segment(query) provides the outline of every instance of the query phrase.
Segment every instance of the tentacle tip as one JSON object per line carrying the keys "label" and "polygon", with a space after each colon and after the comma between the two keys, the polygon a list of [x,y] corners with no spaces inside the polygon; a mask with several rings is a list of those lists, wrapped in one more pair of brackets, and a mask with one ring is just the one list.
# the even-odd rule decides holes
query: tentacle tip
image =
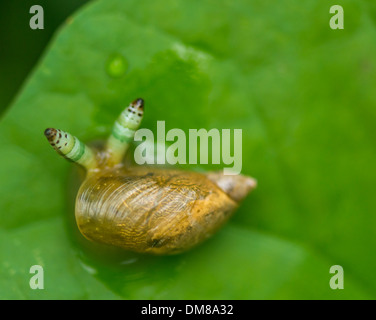
{"label": "tentacle tip", "polygon": [[134,107],[140,110],[143,110],[145,102],[144,101],[142,98],[138,98],[131,103],[133,107]]}
{"label": "tentacle tip", "polygon": [[47,128],[44,132],[44,134],[49,141],[53,139],[56,135],[57,134],[57,130],[53,128]]}

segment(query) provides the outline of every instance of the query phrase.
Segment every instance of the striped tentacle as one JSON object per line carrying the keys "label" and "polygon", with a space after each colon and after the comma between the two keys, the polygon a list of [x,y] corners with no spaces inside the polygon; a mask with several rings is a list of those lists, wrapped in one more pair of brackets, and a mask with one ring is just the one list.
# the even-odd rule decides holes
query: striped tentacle
{"label": "striped tentacle", "polygon": [[136,131],[139,127],[143,116],[144,100],[140,98],[135,100],[123,111],[115,122],[112,132],[110,136],[107,141],[106,148],[108,155],[109,155],[108,162],[109,165],[114,165],[119,164],[122,160],[127,150],[128,149]]}
{"label": "striped tentacle", "polygon": [[97,168],[97,161],[94,153],[91,148],[82,143],[79,139],[72,135],[68,133],[61,130],[52,128],[47,128],[44,133],[49,142],[54,149],[61,155],[65,158],[69,160],[79,164],[88,170],[91,170]]}

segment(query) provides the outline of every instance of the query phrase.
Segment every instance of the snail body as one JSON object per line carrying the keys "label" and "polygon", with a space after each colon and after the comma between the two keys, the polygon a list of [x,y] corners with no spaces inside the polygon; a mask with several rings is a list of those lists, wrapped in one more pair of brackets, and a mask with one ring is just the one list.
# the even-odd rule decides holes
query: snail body
{"label": "snail body", "polygon": [[130,142],[142,119],[144,103],[142,99],[137,99],[123,112],[115,123],[114,128],[104,151],[96,153],[77,139],[65,132],[55,129],[46,129],[45,134],[52,146],[63,156],[83,166],[87,171],[86,177],[79,190],[76,198],[75,215],[78,228],[85,237],[96,242],[112,245],[136,252],[158,254],[176,254],[187,250],[206,240],[229,219],[239,205],[240,201],[256,186],[255,180],[242,175],[226,176],[220,172],[198,173],[179,170],[159,169],[143,166],[128,167],[121,162]]}

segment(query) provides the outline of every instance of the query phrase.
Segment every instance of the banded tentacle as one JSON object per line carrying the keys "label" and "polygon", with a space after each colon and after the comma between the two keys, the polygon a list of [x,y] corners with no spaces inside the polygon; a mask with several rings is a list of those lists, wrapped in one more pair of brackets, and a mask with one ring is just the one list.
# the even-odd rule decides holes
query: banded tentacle
{"label": "banded tentacle", "polygon": [[65,158],[69,160],[79,164],[88,170],[91,170],[97,168],[97,162],[96,157],[94,153],[91,148],[82,143],[79,139],[72,135],[67,132],[57,129],[51,128],[47,128],[44,133],[50,144],[57,152]]}
{"label": "banded tentacle", "polygon": [[139,127],[143,118],[144,100],[140,98],[135,100],[123,111],[115,122],[110,136],[107,141],[106,148],[107,154],[109,155],[108,162],[109,166],[119,164],[122,160],[125,154],[128,149],[136,131]]}

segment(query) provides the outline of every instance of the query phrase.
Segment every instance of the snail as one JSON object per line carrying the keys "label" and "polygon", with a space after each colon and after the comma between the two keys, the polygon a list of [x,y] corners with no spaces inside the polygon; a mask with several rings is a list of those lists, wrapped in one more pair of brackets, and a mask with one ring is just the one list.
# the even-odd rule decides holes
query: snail
{"label": "snail", "polygon": [[78,228],[87,239],[137,252],[164,255],[182,253],[207,239],[227,221],[250,191],[256,187],[255,179],[242,175],[225,175],[221,172],[198,173],[174,169],[163,169],[144,166],[128,166],[123,163],[123,159],[142,120],[144,107],[144,99],[136,99],[123,111],[115,122],[112,132],[103,149],[97,152],[69,133],[58,129],[48,128],[44,133],[50,144],[58,153],[67,159],[80,165],[86,170],[86,177],[79,189],[75,205],[75,216]]}

